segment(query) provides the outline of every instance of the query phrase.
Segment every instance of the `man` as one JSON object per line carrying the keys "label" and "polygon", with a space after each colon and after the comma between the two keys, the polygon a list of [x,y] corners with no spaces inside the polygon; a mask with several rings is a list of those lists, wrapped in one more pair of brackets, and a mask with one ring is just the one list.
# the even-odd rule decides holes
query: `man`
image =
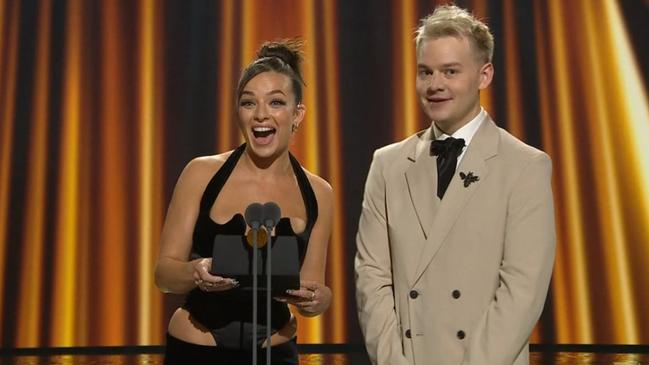
{"label": "man", "polygon": [[360,324],[372,363],[392,365],[408,364],[425,365],[463,364],[508,365],[529,364],[528,338],[542,311],[554,261],[555,239],[550,159],[545,153],[526,145],[495,125],[479,104],[479,92],[490,84],[493,74],[493,38],[488,28],[465,10],[454,6],[441,6],[421,22],[416,39],[418,70],[416,85],[420,103],[432,126],[400,142],[381,148],[375,152],[367,180],[357,239],[357,253],[355,261],[357,298]]}

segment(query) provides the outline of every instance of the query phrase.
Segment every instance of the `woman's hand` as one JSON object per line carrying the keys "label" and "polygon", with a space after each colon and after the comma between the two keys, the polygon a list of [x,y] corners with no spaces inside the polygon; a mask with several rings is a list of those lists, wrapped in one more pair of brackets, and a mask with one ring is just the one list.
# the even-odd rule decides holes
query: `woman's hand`
{"label": "woman's hand", "polygon": [[275,297],[275,300],[294,305],[302,315],[310,317],[318,315],[327,310],[331,302],[332,293],[328,287],[318,282],[314,281],[301,280],[300,285],[300,289],[296,290],[287,290],[287,295],[285,296]]}
{"label": "woman's hand", "polygon": [[235,288],[239,285],[238,281],[234,279],[211,275],[209,271],[212,265],[212,258],[202,258],[191,261],[194,272],[193,271],[194,282],[199,289],[206,292],[212,292],[229,290]]}

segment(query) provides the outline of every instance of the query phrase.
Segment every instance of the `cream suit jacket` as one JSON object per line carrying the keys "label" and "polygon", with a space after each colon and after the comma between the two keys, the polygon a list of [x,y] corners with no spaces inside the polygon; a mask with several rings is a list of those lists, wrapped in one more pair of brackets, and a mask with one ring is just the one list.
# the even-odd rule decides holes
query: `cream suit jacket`
{"label": "cream suit jacket", "polygon": [[[370,359],[375,364],[400,365],[404,364],[427,365],[520,365],[529,363],[528,338],[542,311],[551,275],[555,250],[555,234],[550,159],[546,154],[523,143],[499,127],[487,116],[471,141],[442,200],[437,199],[436,157],[429,155],[431,128],[375,152],[367,179],[357,237],[357,252],[355,260],[356,295],[360,324]],[[478,180],[468,184],[460,178],[460,172],[477,176]]]}

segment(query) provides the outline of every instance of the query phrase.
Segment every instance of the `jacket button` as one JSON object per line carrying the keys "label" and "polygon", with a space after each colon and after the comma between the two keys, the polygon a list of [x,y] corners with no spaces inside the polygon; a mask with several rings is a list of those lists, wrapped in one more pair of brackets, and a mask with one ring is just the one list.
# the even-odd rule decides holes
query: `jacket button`
{"label": "jacket button", "polygon": [[452,297],[456,299],[460,298],[461,294],[462,293],[458,290],[453,290],[452,295]]}
{"label": "jacket button", "polygon": [[457,332],[457,338],[461,340],[465,338],[465,332],[461,330]]}
{"label": "jacket button", "polygon": [[417,298],[419,294],[416,290],[411,290],[413,291],[410,291],[409,295],[412,299],[416,299]]}
{"label": "jacket button", "polygon": [[408,329],[405,331],[405,335],[407,338],[411,338],[411,333],[410,329]]}

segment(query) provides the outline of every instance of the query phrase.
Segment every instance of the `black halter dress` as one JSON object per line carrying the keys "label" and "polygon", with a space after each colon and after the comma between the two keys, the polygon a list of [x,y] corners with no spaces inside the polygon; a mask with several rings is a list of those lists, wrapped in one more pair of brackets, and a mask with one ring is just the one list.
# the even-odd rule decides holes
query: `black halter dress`
{"label": "black halter dress", "polygon": [[[252,333],[252,293],[238,288],[221,292],[205,292],[195,287],[187,296],[183,307],[199,322],[210,330],[219,347],[250,350],[253,336],[257,338],[257,344],[261,343],[265,337],[265,328],[267,324],[265,305],[265,295],[259,295],[258,330],[256,335]],[[243,144],[234,151],[209,182],[203,194],[200,205],[200,211],[194,228],[191,258],[212,257],[212,247],[216,234],[245,235],[246,225],[244,217],[238,212],[226,224],[218,224],[209,217],[211,208],[244,151],[247,145]],[[301,268],[312,229],[317,219],[318,209],[316,197],[305,173],[297,160],[289,154],[291,164],[305,205],[307,216],[306,229],[301,233],[294,233],[289,218],[282,217],[275,228],[276,235],[294,235],[298,243],[298,251]],[[272,300],[270,327],[274,333],[290,321],[290,313],[287,304]]]}

